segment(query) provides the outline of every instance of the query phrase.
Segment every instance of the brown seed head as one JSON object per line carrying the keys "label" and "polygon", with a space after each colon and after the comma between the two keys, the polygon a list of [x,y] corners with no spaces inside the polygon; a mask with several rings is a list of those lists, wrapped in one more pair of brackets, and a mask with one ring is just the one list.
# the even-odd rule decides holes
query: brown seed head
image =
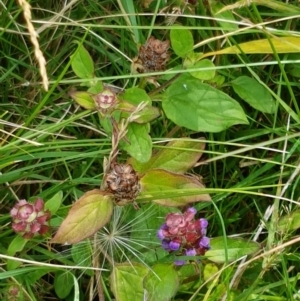
{"label": "brown seed head", "polygon": [[142,65],[145,72],[162,71],[164,70],[171,54],[168,52],[169,46],[170,48],[170,43],[168,40],[163,42],[151,36],[144,45],[140,47],[138,58],[138,62]]}
{"label": "brown seed head", "polygon": [[125,200],[134,201],[138,195],[140,191],[140,185],[138,175],[130,164],[120,164],[116,163],[112,165],[110,172],[106,175],[106,181],[107,191],[113,194],[117,203],[121,202]]}

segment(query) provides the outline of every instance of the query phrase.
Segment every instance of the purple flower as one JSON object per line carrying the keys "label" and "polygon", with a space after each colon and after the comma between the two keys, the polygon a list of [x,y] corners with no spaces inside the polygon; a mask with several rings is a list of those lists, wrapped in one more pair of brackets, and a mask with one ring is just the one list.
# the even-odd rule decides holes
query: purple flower
{"label": "purple flower", "polygon": [[191,207],[187,209],[185,213],[185,219],[188,223],[189,222],[194,219],[194,217],[197,212],[197,210],[193,207]]}
{"label": "purple flower", "polygon": [[163,240],[165,238],[164,231],[165,230],[160,229],[159,231],[158,229],[157,236],[160,240]]}
{"label": "purple flower", "polygon": [[[161,240],[162,249],[163,248],[170,253],[174,252],[176,256],[181,256],[183,255],[188,256],[205,255],[205,253],[210,247],[210,239],[206,235],[208,224],[208,222],[205,218],[195,219],[196,211],[195,207],[189,207],[185,212],[181,213],[178,212],[166,214],[165,223],[161,226],[157,233],[157,237]],[[182,265],[187,262],[184,260],[177,260],[174,265]]]}
{"label": "purple flower", "polygon": [[201,229],[206,229],[208,225],[208,221],[204,218],[200,218],[199,221],[200,221],[200,225]]}
{"label": "purple flower", "polygon": [[171,241],[169,245],[169,246],[172,251],[176,251],[179,250],[180,246],[180,243],[177,241]]}
{"label": "purple flower", "polygon": [[162,242],[162,248],[166,250],[166,251],[170,251],[171,250],[169,245],[170,243],[170,241],[165,239],[163,239]]}
{"label": "purple flower", "polygon": [[199,247],[202,248],[207,249],[207,251],[210,247],[210,239],[208,237],[204,236],[200,239],[199,243]]}
{"label": "purple flower", "polygon": [[194,248],[192,249],[187,249],[186,251],[186,255],[189,256],[193,256],[197,255],[197,253],[195,249]]}

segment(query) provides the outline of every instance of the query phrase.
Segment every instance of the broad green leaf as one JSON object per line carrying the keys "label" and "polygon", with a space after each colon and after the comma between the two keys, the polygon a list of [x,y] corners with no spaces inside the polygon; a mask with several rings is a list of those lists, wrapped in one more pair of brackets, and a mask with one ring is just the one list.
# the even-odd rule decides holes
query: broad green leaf
{"label": "broad green leaf", "polygon": [[17,252],[21,252],[24,248],[26,244],[28,241],[28,239],[26,239],[19,235],[16,235],[9,245],[7,251],[7,255],[12,256],[14,256]]}
{"label": "broad green leaf", "polygon": [[[244,239],[240,238],[226,238],[227,243],[228,261],[230,262],[238,259],[246,255],[252,254],[256,252],[260,249],[260,245],[258,243]],[[226,263],[225,252],[224,237],[217,237],[212,239],[211,239],[210,243],[211,249],[204,254],[210,261],[217,263]]]}
{"label": "broad green leaf", "polygon": [[67,271],[59,271],[55,273],[54,284],[55,293],[57,294],[57,295],[61,300],[67,297],[70,293],[74,286],[74,284],[73,277],[71,273]]}
{"label": "broad green leaf", "polygon": [[191,71],[191,69],[202,68],[211,68],[215,66],[211,60],[207,59],[203,59],[195,63],[194,66],[189,69],[190,73],[192,76],[201,80],[210,80],[214,78],[215,74],[215,70],[211,70],[195,71]]}
{"label": "broad green leaf", "polygon": [[152,142],[151,138],[149,134],[149,124],[142,124],[132,123],[128,125],[126,137],[129,142],[125,141],[121,141],[120,147],[125,150],[133,157],[138,161],[142,162],[146,162],[150,159],[152,151]]}
{"label": "broad green leaf", "polygon": [[63,193],[62,191],[59,191],[50,199],[45,203],[45,209],[50,211],[52,215],[55,214],[60,207],[62,203]]}
{"label": "broad green leaf", "polygon": [[71,244],[77,243],[82,240],[92,235],[101,228],[109,221],[112,214],[113,208],[113,202],[110,196],[103,191],[95,189],[84,194],[78,201],[74,203],[67,216],[61,225],[53,239],[51,241],[52,243]]}
{"label": "broad green leaf", "polygon": [[[139,124],[147,123],[153,120],[159,116],[160,114],[159,109],[155,107],[150,106],[146,106],[145,108],[141,110],[138,114],[139,117],[134,120],[135,123],[141,123]],[[128,118],[131,113],[135,111],[137,107],[136,106],[124,101],[123,101],[118,105],[118,109],[122,111],[122,118]]]}
{"label": "broad green leaf", "polygon": [[203,201],[210,201],[211,199],[208,194],[201,193],[197,194],[189,195],[189,190],[193,190],[200,189],[204,191],[204,185],[197,180],[196,178],[179,174],[169,172],[165,170],[159,169],[149,170],[141,179],[140,182],[142,187],[142,191],[140,195],[139,199],[146,197],[153,196],[154,202],[165,206],[174,207],[183,206],[191,203]]}
{"label": "broad green leaf", "polygon": [[[259,39],[261,40],[256,40],[243,43],[229,47],[216,51],[211,52],[203,54],[202,58],[216,55],[227,54],[238,54],[242,53],[249,54],[264,54],[273,53],[273,50],[268,39]],[[281,37],[272,38],[270,39],[277,53],[300,53],[300,36],[291,36],[287,37],[279,36]]]}
{"label": "broad green leaf", "polygon": [[300,228],[300,210],[297,210],[287,215],[283,216],[279,219],[278,226],[278,230],[282,232],[286,232],[296,230],[299,228]]}
{"label": "broad green leaf", "polygon": [[[237,23],[233,23],[235,20],[234,16],[230,10],[225,11],[221,11],[221,10],[225,6],[218,1],[211,1],[210,3],[211,11],[216,20],[223,30],[228,31],[235,31],[239,29],[239,27]],[[232,22],[228,22],[219,20],[220,19],[228,20],[230,21],[234,21]]]}
{"label": "broad green leaf", "polygon": [[174,265],[160,264],[156,264],[158,265],[153,266],[151,271],[149,271],[144,280],[144,287],[147,292],[147,301],[169,301],[176,293],[178,289],[179,285],[179,278],[177,273],[174,269]]}
{"label": "broad green leaf", "polygon": [[78,91],[70,93],[70,95],[78,104],[86,109],[88,109],[95,110],[96,108],[95,102],[90,93],[88,92],[81,91]]}
{"label": "broad green leaf", "polygon": [[180,77],[177,81],[171,84],[164,95],[162,105],[167,117],[176,124],[195,131],[206,132],[219,132],[237,124],[248,124],[246,116],[242,108],[239,103],[226,94],[207,84],[202,83],[198,80],[190,76],[185,75]]}
{"label": "broad green leaf", "polygon": [[191,32],[183,27],[181,28],[183,29],[171,29],[170,34],[170,36],[172,48],[176,54],[180,57],[184,57],[193,51],[194,42],[193,37]]}
{"label": "broad green leaf", "polygon": [[149,103],[150,106],[152,102],[150,97],[144,90],[137,87],[133,87],[126,90],[122,96],[121,96],[123,100],[125,100],[130,103],[136,106],[140,104],[141,102],[145,102]]}
{"label": "broad green leaf", "polygon": [[247,76],[240,76],[231,82],[234,90],[239,96],[254,108],[262,112],[271,114],[275,113],[275,102],[270,93],[266,88],[254,79]]}
{"label": "broad green leaf", "polygon": [[[197,140],[188,139],[179,139],[170,142],[155,154],[151,158],[147,163],[143,163],[139,162],[133,158],[130,158],[128,161],[134,168],[137,172],[142,173],[152,169],[164,169],[172,172],[183,173],[187,172],[191,168],[195,165],[195,164],[200,158],[205,147],[205,142]],[[200,138],[200,140],[205,140],[205,138]]]}
{"label": "broad green leaf", "polygon": [[80,78],[84,79],[89,78],[93,78],[94,76],[94,66],[93,61],[87,50],[81,45],[79,45],[77,49],[73,55],[71,55],[71,66],[75,74]]}
{"label": "broad green leaf", "polygon": [[145,296],[145,292],[143,286],[143,280],[148,271],[147,267],[145,265],[133,263],[125,263],[121,264],[115,265],[112,273],[110,277],[110,281],[111,285],[110,287],[114,294],[116,301],[137,301],[146,300]]}
{"label": "broad green leaf", "polygon": [[208,279],[212,279],[213,276],[219,271],[218,266],[212,263],[209,263],[205,264],[203,272],[203,277],[204,281],[207,281]]}
{"label": "broad green leaf", "polygon": [[[28,239],[26,239],[19,235],[16,235],[9,245],[7,251],[7,255],[10,256],[15,256],[16,254],[17,253],[22,251],[28,241]],[[23,263],[19,261],[9,260],[11,259],[7,260],[7,270],[13,270],[18,268],[18,267]]]}

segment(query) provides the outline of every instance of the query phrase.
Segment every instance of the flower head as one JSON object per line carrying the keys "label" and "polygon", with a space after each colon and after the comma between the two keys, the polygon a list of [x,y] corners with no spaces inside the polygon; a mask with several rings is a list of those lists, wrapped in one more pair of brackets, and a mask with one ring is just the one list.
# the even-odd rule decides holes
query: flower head
{"label": "flower head", "polygon": [[130,164],[123,164],[113,163],[111,168],[106,177],[106,181],[107,191],[114,195],[115,201],[119,206],[124,205],[135,200],[139,193],[141,188],[138,175]]}
{"label": "flower head", "polygon": [[13,223],[12,224],[12,229],[17,233],[22,234],[24,238],[30,239],[37,233],[42,235],[47,232],[49,228],[48,224],[51,214],[49,210],[44,211],[44,203],[42,199],[38,198],[34,203],[30,203],[25,200],[21,200],[11,209],[10,214],[12,218]]}
{"label": "flower head", "polygon": [[96,106],[100,112],[105,113],[114,108],[117,102],[117,98],[115,93],[111,90],[107,88],[106,87],[103,91],[95,96],[94,99]]}
{"label": "flower head", "polygon": [[[206,237],[206,232],[208,224],[207,220],[203,218],[195,219],[196,212],[195,208],[192,207],[187,209],[184,213],[168,213],[165,219],[165,223],[161,226],[157,233],[157,237],[161,240],[163,248],[170,253],[175,252],[176,255],[180,256],[184,255],[189,256],[204,255],[206,251],[210,248],[210,241],[208,237]],[[177,265],[182,265],[187,262],[184,260],[176,260],[174,264]]]}

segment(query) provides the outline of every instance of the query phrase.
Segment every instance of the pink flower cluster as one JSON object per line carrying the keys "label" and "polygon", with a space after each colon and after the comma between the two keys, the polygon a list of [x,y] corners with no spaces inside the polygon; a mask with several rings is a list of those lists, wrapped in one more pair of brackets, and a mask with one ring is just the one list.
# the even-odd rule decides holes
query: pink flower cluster
{"label": "pink flower cluster", "polygon": [[[206,234],[206,230],[208,225],[208,221],[205,218],[195,219],[196,209],[192,207],[187,209],[185,213],[170,213],[166,216],[165,223],[162,225],[157,234],[158,238],[161,240],[162,246],[166,251],[170,252],[176,252],[176,255],[183,256],[189,256],[204,255],[206,251],[210,248],[210,241]],[[185,261],[179,260],[174,263],[177,265],[181,265],[185,264]]]}
{"label": "pink flower cluster", "polygon": [[47,232],[49,228],[48,224],[51,214],[49,210],[44,211],[44,202],[42,199],[38,198],[34,203],[30,203],[25,200],[21,200],[11,209],[10,214],[13,221],[12,225],[12,229],[17,233],[22,234],[24,238],[29,239],[33,237],[37,233],[42,235]]}

